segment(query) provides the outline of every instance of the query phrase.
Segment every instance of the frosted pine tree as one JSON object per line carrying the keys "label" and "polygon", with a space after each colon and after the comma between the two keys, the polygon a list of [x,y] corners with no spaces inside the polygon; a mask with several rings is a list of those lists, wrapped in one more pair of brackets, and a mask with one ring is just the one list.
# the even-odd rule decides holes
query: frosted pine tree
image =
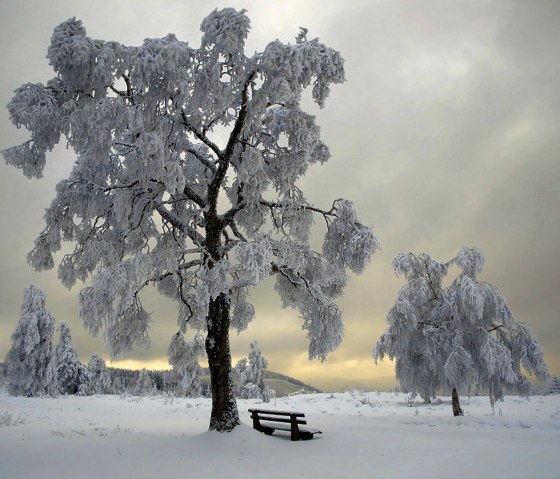
{"label": "frosted pine tree", "polygon": [[[379,243],[369,228],[360,223],[351,202],[342,198],[317,208],[308,201],[297,183],[313,165],[326,163],[330,156],[314,117],[301,109],[302,92],[309,87],[312,99],[322,108],[332,85],[345,81],[342,55],[315,39],[308,40],[303,29],[294,43],[270,42],[263,51],[247,56],[244,47],[250,23],[245,13],[228,8],[214,11],[201,23],[202,37],[199,47],[190,46],[172,34],[133,46],[88,38],[81,22],[72,18],[55,28],[47,56],[57,75],[45,85],[31,82],[18,88],[8,106],[13,124],[31,131],[31,140],[3,152],[6,160],[30,178],[41,177],[48,151],[63,141],[76,153],[76,163],[68,178],[58,184],[55,198],[45,214],[46,225],[28,258],[35,270],[51,269],[63,241],[76,243],[73,252],[64,256],[58,267],[61,280],[68,288],[92,275],[92,284],[80,291],[81,316],[87,329],[96,336],[102,329],[112,358],[130,351],[135,345],[147,345],[150,316],[142,305],[140,292],[150,284],[178,303],[178,325],[183,334],[188,326],[205,332],[212,393],[211,429],[229,431],[239,423],[231,372],[229,329],[244,330],[253,318],[255,309],[247,300],[252,288],[273,274],[284,306],[299,309],[309,341],[309,357],[322,360],[340,344],[344,333],[341,313],[335,302],[347,283],[347,269],[361,274]],[[321,252],[309,246],[310,229],[316,216],[326,230]]]}
{"label": "frosted pine tree", "polygon": [[81,384],[87,382],[88,378],[86,369],[79,359],[74,346],[71,341],[71,332],[66,322],[62,321],[59,326],[60,336],[60,340],[56,347],[56,357],[58,384],[58,389],[61,394],[76,394]]}
{"label": "frosted pine tree", "polygon": [[126,389],[125,383],[124,379],[120,376],[117,375],[112,382],[112,387],[114,394],[121,394],[125,393]]}
{"label": "frosted pine tree", "polygon": [[20,396],[56,395],[57,390],[56,360],[53,340],[55,325],[54,317],[46,310],[46,297],[43,291],[35,285],[30,285],[24,289],[21,318],[11,338],[12,345],[5,360],[9,394]]}
{"label": "frosted pine tree", "polygon": [[[528,326],[516,322],[501,292],[491,284],[478,281],[477,275],[482,269],[484,257],[480,249],[463,247],[455,258],[447,263],[438,262],[428,255],[400,254],[392,262],[397,275],[403,275],[407,282],[398,293],[395,305],[388,313],[389,326],[378,341],[373,352],[376,361],[387,356],[395,361],[396,375],[403,390],[419,394],[426,400],[434,398],[438,389],[450,391],[454,388],[463,393],[470,391],[471,386],[488,392],[492,404],[503,396],[505,389],[528,395],[531,382],[522,374],[522,369],[542,380],[547,380],[548,374],[541,348]],[[442,286],[443,279],[453,263],[462,271],[447,289]]]}
{"label": "frosted pine tree", "polygon": [[151,395],[155,391],[155,387],[154,383],[147,370],[144,367],[139,373],[137,381],[134,389],[133,394],[138,396]]}
{"label": "frosted pine tree", "polygon": [[239,373],[240,381],[237,389],[238,397],[247,399],[252,398],[261,399],[265,402],[269,402],[271,397],[272,392],[264,380],[264,371],[268,366],[268,361],[262,355],[259,347],[257,341],[250,342],[250,351],[248,359],[243,359],[238,362],[236,368]]}
{"label": "frosted pine tree", "polygon": [[93,353],[88,363],[87,368],[88,381],[87,386],[81,389],[80,394],[88,395],[95,394],[108,394],[112,392],[110,375],[107,369],[105,361],[97,353]]}
{"label": "frosted pine tree", "polygon": [[168,357],[169,364],[173,367],[173,371],[178,383],[176,393],[182,396],[193,397],[200,397],[202,394],[202,386],[201,379],[203,371],[198,362],[198,357],[205,355],[205,338],[200,334],[196,334],[191,341],[185,342],[182,333],[178,332],[173,337],[168,350]]}

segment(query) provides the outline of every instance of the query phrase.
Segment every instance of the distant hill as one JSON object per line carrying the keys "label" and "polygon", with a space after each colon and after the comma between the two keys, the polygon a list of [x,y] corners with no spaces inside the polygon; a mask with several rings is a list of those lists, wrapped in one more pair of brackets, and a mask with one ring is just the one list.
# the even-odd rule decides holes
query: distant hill
{"label": "distant hill", "polygon": [[[299,380],[283,374],[271,371],[264,370],[265,381],[270,388],[275,391],[276,397],[282,397],[300,393],[304,394],[313,393],[320,393],[322,391],[308,384],[306,384]],[[207,367],[204,371],[203,381],[207,384],[211,383]],[[234,375],[234,382],[236,379]]]}
{"label": "distant hill", "polygon": [[270,388],[276,390],[276,396],[279,397],[286,396],[297,392],[308,393],[321,393],[322,391],[308,384],[306,384],[299,380],[283,374],[271,371],[265,371],[264,376],[265,376],[265,380]]}
{"label": "distant hill", "polygon": [[[282,397],[297,394],[320,393],[322,391],[310,385],[289,376],[279,373],[265,370],[264,374],[266,383],[275,393],[276,397]],[[112,380],[118,375],[123,383],[128,389],[133,388],[138,376],[138,370],[132,370],[117,368],[112,368],[108,367]],[[150,376],[159,390],[165,389],[165,376],[170,371],[160,371],[148,370]],[[208,395],[210,388],[210,377],[208,368],[203,368],[203,375],[201,379],[203,386],[203,391]],[[234,373],[234,382],[237,383],[237,378]]]}

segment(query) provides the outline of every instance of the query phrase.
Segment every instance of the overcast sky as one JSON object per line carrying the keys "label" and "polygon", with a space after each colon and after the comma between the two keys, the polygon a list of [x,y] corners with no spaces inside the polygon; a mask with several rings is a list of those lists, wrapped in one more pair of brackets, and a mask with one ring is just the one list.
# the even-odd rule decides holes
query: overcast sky
{"label": "overcast sky", "polygon": [[[22,82],[45,82],[54,76],[45,57],[54,26],[73,16],[82,20],[90,37],[138,46],[145,37],[161,37],[170,32],[194,46],[200,43],[199,23],[212,9],[227,6],[246,9],[253,25],[246,52],[261,51],[270,40],[293,42],[301,25],[309,29],[308,38],[317,37],[343,54],[348,82],[335,86],[324,110],[314,110],[333,158],[323,166],[312,169],[301,185],[315,205],[328,208],[336,197],[352,199],[363,223],[373,226],[382,246],[363,275],[352,278],[342,302],[346,327],[344,344],[323,363],[307,360],[307,343],[297,312],[283,309],[268,283],[253,292],[256,318],[246,331],[232,339],[234,361],[248,354],[250,341],[257,339],[271,369],[288,374],[322,388],[353,386],[383,387],[393,383],[392,363],[374,364],[370,351],[386,326],[385,318],[403,281],[393,275],[390,262],[398,252],[427,252],[441,261],[452,258],[462,245],[481,247],[487,259],[482,278],[502,290],[517,320],[530,324],[542,345],[551,373],[560,375],[560,3],[556,1],[400,1],[259,0],[222,2],[186,0],[137,1],[0,0],[0,150],[28,139],[27,132],[14,128],[4,107]],[[54,185],[69,173],[74,157],[62,146],[49,155],[42,180],[26,180],[19,170],[0,163],[0,251],[2,268],[0,294],[0,358],[5,357],[20,314],[23,288],[33,282],[47,293],[47,306],[57,320],[68,321],[79,356],[85,362],[95,350],[109,360],[102,338],[90,338],[78,317],[78,285],[68,292],[57,280],[56,271],[35,273],[26,262],[26,255],[42,227],[42,214],[54,196]],[[117,365],[158,368],[167,367],[166,348],[175,330],[176,306],[154,293],[143,301],[153,316],[151,349],[135,351]]]}

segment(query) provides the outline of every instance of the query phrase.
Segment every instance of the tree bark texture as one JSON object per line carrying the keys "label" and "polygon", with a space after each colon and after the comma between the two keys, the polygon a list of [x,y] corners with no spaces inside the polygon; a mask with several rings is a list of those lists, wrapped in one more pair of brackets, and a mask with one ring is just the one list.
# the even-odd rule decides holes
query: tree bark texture
{"label": "tree bark texture", "polygon": [[210,301],[208,317],[208,333],[205,344],[210,373],[212,400],[212,408],[209,429],[220,431],[231,431],[235,426],[240,424],[237,405],[234,394],[234,385],[231,372],[231,357],[229,337],[230,312],[229,301],[225,293]]}
{"label": "tree bark texture", "polygon": [[452,405],[453,415],[456,416],[463,416],[463,412],[460,406],[459,396],[456,389],[454,388],[453,387],[452,394]]}

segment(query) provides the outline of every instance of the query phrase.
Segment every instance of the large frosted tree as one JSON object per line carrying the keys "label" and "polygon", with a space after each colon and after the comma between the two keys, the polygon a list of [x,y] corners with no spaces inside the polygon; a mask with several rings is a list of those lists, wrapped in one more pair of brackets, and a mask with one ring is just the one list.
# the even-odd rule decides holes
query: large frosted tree
{"label": "large frosted tree", "polygon": [[53,317],[46,309],[46,297],[43,291],[35,285],[30,285],[24,289],[21,317],[14,332],[11,337],[12,344],[5,361],[8,384],[8,390],[11,394],[21,396],[55,395],[57,391],[57,382],[55,349],[53,343],[53,339],[55,328],[55,321]]}
{"label": "large frosted tree", "polygon": [[[541,347],[527,325],[516,322],[501,292],[491,284],[479,281],[476,275],[482,271],[484,256],[478,248],[463,247],[455,258],[445,263],[434,260],[427,254],[398,254],[393,261],[394,273],[404,276],[407,282],[398,292],[395,305],[388,313],[389,326],[378,341],[373,352],[376,361],[386,356],[395,360],[396,376],[404,390],[414,394],[418,393],[426,400],[434,398],[438,390],[466,392],[472,387],[487,390],[492,404],[503,396],[505,389],[525,394],[530,390],[530,382],[523,374],[522,369],[545,381],[548,375]],[[452,264],[461,270],[449,287],[444,287],[442,283]]]}
{"label": "large frosted tree", "polygon": [[[296,184],[312,165],[325,163],[330,156],[313,116],[300,109],[302,91],[310,86],[312,99],[322,108],[333,84],[344,82],[343,60],[338,52],[313,39],[308,41],[303,28],[293,45],[273,41],[262,51],[247,57],[243,48],[250,28],[246,13],[228,8],[213,12],[201,23],[202,41],[196,48],[170,34],[163,38],[147,39],[139,47],[88,38],[81,22],[72,18],[55,28],[47,56],[57,75],[45,84],[26,84],[19,88],[8,106],[13,123],[32,132],[30,141],[5,151],[5,159],[29,177],[41,177],[47,154],[63,137],[77,157],[70,176],[58,184],[55,198],[45,214],[46,226],[27,259],[37,271],[54,267],[53,255],[64,241],[73,242],[76,248],[60,260],[59,277],[67,288],[92,275],[94,280],[80,293],[81,315],[88,330],[95,335],[102,329],[112,358],[128,352],[136,345],[147,345],[150,315],[143,309],[139,292],[154,283],[160,292],[179,302],[178,326],[182,333],[189,327],[206,330],[206,347],[213,395],[210,428],[226,432],[240,423],[232,383],[229,329],[244,330],[255,313],[247,298],[251,289],[269,275],[276,275],[276,288],[286,306],[300,310],[309,341],[309,357],[323,359],[340,344],[344,332],[341,314],[335,303],[347,281],[346,269],[361,273],[378,244],[371,230],[359,222],[351,202],[342,198],[315,208]],[[315,215],[327,229],[321,252],[309,246],[309,238]]]}

